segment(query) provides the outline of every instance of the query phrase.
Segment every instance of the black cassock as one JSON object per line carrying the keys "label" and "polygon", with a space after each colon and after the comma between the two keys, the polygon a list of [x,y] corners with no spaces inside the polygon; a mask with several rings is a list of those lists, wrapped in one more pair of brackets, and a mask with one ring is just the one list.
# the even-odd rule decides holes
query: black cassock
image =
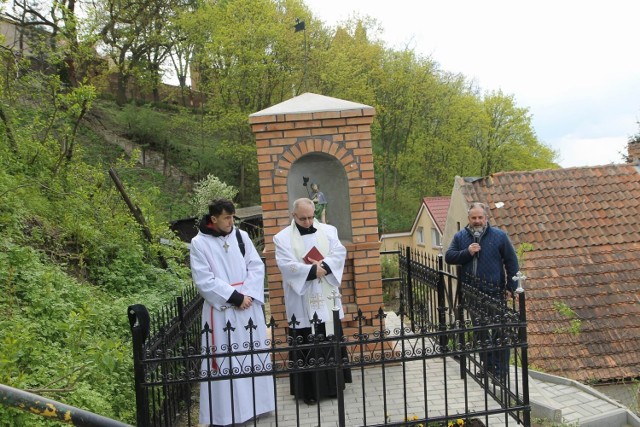
{"label": "black cassock", "polygon": [[[290,344],[293,348],[289,352],[289,359],[299,367],[310,366],[316,366],[328,363],[332,365],[338,364],[334,356],[336,342],[325,337],[325,324],[321,323],[316,327],[317,335],[313,336],[311,328],[289,329]],[[338,390],[335,367],[290,374],[290,394],[308,401],[319,400],[324,397],[336,397]],[[350,367],[340,370],[342,386],[344,391],[344,384],[353,382]],[[337,337],[342,337],[343,333],[340,321],[334,327]],[[342,360],[348,361],[346,348],[342,346],[341,351]]]}

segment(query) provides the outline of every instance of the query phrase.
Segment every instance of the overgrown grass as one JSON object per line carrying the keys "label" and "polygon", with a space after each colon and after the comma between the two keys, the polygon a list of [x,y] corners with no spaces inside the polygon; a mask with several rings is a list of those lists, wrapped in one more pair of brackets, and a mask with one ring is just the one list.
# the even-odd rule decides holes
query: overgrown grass
{"label": "overgrown grass", "polygon": [[203,110],[183,109],[175,109],[170,110],[158,108],[150,105],[137,105],[133,103],[120,108],[113,102],[102,100],[96,106],[95,111],[100,114],[101,119],[119,134],[125,136],[142,145],[161,153],[166,153],[168,161],[188,175],[194,180],[198,180],[210,173],[224,171],[227,167],[226,163],[220,160],[216,152],[219,140],[211,125],[211,119]]}
{"label": "overgrown grass", "polygon": [[[182,245],[160,245],[159,238],[173,239],[166,222],[188,207],[182,202],[187,192],[162,176],[132,165],[119,150],[103,142],[89,131],[83,129],[75,139],[72,129],[77,118],[77,94],[59,91],[55,78],[38,75],[25,82],[7,82],[13,96],[0,92],[14,138],[8,139],[8,128],[0,126],[0,302],[0,383],[39,394],[92,412],[129,423],[135,422],[131,340],[126,309],[130,304],[144,304],[153,312],[180,293],[190,282],[190,274],[182,262],[186,252]],[[109,167],[116,167],[131,199],[142,211],[153,238],[149,243],[107,174]],[[10,407],[0,406],[0,426],[49,426],[58,424]],[[58,104],[47,104],[47,93],[40,94],[41,103],[21,103],[25,99],[38,98],[37,87],[54,89]],[[168,261],[169,269],[162,268],[160,258]],[[44,79],[40,86],[33,84],[33,79]],[[24,97],[20,91],[31,91]],[[73,152],[67,149],[75,142]]]}
{"label": "overgrown grass", "polygon": [[[190,185],[185,184],[178,178],[164,176],[163,174],[152,169],[137,165],[125,168],[117,168],[117,172],[126,185],[134,187],[143,192],[152,200],[155,213],[160,215],[167,222],[187,217],[194,215],[190,208],[191,190]],[[82,127],[80,136],[81,144],[80,156],[83,160],[101,170],[107,171],[111,167],[117,167],[125,157],[124,150],[117,146],[106,142],[88,128]],[[114,122],[107,120],[104,126],[115,126]]]}

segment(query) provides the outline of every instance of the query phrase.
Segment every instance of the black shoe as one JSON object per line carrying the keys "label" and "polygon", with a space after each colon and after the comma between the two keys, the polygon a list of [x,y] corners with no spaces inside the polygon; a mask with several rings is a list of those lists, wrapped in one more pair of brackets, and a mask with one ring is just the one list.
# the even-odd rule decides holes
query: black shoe
{"label": "black shoe", "polygon": [[317,401],[316,399],[311,397],[312,398],[304,398],[304,403],[306,403],[308,405],[313,405],[317,403]]}

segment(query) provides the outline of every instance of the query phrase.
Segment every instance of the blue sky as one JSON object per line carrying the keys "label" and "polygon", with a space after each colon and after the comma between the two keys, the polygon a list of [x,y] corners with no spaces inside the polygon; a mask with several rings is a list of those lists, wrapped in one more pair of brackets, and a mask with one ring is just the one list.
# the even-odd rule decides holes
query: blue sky
{"label": "blue sky", "polygon": [[518,106],[529,108],[538,139],[559,152],[559,164],[564,167],[590,166],[622,162],[621,153],[625,153],[628,137],[639,132],[640,107],[640,39],[637,35],[637,20],[640,15],[640,1],[630,0],[588,1],[568,0],[438,0],[304,0],[316,17],[332,26],[352,16],[369,16],[376,19],[384,30],[379,36],[390,47],[401,49],[407,46],[439,63],[443,70],[462,73],[485,91],[501,89],[506,94],[514,95]]}

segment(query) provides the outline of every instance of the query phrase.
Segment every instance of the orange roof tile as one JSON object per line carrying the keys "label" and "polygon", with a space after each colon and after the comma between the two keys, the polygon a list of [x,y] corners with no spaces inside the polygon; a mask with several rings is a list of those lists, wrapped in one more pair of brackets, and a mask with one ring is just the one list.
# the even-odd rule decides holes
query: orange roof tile
{"label": "orange roof tile", "polygon": [[450,204],[450,197],[423,197],[423,203],[427,208],[431,214],[435,221],[438,227],[441,234],[444,232],[447,217]]}
{"label": "orange roof tile", "polygon": [[[618,379],[640,377],[640,172],[634,165],[624,164],[593,167],[497,173],[482,179],[463,179],[461,190],[467,202],[480,201],[490,206],[490,222],[508,232],[515,247],[525,242],[534,246],[526,253],[521,268],[528,278],[526,284],[529,348],[529,360],[532,365],[546,372],[582,381],[610,381]],[[573,318],[562,315],[559,307],[566,304],[575,314]],[[572,321],[580,327],[571,331]],[[498,202],[505,203],[501,208],[495,207]]]}

